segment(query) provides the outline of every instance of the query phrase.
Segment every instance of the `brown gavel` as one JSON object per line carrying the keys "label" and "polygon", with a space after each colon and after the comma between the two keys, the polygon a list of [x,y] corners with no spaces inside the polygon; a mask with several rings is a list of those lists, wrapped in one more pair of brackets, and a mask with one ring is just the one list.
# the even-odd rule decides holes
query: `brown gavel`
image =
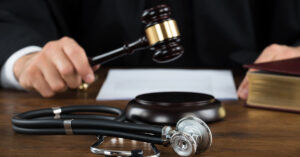
{"label": "brown gavel", "polygon": [[152,60],[158,63],[165,63],[170,62],[177,59],[183,54],[184,50],[180,43],[180,34],[175,20],[170,17],[171,13],[170,7],[166,5],[158,5],[158,6],[148,9],[143,12],[141,20],[145,25],[146,23],[145,30],[145,36],[144,36],[133,42],[128,44],[125,44],[121,47],[116,49],[94,57],[88,59],[91,65],[102,64],[110,61],[127,54],[131,54],[136,51],[149,48],[151,51],[155,51]]}

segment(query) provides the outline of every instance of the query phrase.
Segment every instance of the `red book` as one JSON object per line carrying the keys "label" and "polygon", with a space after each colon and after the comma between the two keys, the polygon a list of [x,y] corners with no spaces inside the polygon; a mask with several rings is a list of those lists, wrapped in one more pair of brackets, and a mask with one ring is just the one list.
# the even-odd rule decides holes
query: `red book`
{"label": "red book", "polygon": [[247,76],[249,83],[249,87],[248,98],[246,106],[277,110],[295,112],[300,112],[300,58],[296,58],[269,62],[253,64],[246,65],[243,67],[257,69],[258,71],[247,72]]}
{"label": "red book", "polygon": [[285,74],[300,75],[300,57],[296,58],[294,58],[285,60],[281,60],[277,61],[268,62],[253,64],[244,65],[245,68],[252,68],[261,70],[266,71],[280,73]]}

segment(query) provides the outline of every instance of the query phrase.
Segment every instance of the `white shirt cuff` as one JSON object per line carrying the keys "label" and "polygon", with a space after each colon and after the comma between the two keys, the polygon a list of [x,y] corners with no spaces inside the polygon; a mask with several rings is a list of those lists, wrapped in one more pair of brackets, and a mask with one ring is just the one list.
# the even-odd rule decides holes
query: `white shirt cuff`
{"label": "white shirt cuff", "polygon": [[5,88],[11,88],[15,89],[24,90],[24,89],[19,83],[16,78],[14,74],[14,66],[17,60],[23,56],[27,55],[28,54],[36,52],[41,50],[42,48],[38,46],[28,46],[26,47],[21,49],[14,53],[8,58],[4,64],[1,69],[1,86]]}

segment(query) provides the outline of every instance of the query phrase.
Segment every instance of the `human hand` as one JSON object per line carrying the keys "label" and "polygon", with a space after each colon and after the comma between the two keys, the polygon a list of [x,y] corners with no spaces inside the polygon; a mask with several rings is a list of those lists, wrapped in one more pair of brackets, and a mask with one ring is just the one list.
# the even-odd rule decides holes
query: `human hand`
{"label": "human hand", "polygon": [[68,37],[64,37],[59,40],[53,41],[48,42],[41,51],[24,56],[17,60],[14,66],[14,73],[21,86],[28,90],[34,90],[40,93],[44,97],[50,97],[55,95],[55,93],[62,92],[70,88],[76,88],[80,86],[83,80],[87,83],[92,83],[95,79],[93,71],[99,68],[99,66],[91,67],[88,61],[88,59],[84,50],[76,41]]}
{"label": "human hand", "polygon": [[[264,49],[262,53],[260,55],[255,62],[255,63],[270,62],[268,61],[282,60],[291,58],[300,57],[300,47],[292,47],[284,45],[272,44]],[[245,77],[240,85],[238,89],[238,96],[242,99],[246,100],[248,96],[248,81],[246,77]],[[247,71],[255,71],[255,69],[251,69]]]}

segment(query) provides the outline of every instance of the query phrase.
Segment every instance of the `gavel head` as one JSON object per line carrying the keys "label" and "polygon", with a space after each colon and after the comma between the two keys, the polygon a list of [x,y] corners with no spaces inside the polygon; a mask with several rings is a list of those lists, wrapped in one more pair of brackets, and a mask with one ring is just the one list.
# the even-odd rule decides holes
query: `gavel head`
{"label": "gavel head", "polygon": [[151,50],[155,52],[153,56],[153,60],[158,63],[165,63],[170,62],[179,58],[183,54],[184,50],[182,46],[180,44],[180,34],[175,20],[171,18],[170,17],[171,13],[170,8],[166,5],[158,5],[158,6],[145,10],[142,15],[142,21],[145,25],[146,23],[145,30],[146,37],[149,43],[150,49]]}

